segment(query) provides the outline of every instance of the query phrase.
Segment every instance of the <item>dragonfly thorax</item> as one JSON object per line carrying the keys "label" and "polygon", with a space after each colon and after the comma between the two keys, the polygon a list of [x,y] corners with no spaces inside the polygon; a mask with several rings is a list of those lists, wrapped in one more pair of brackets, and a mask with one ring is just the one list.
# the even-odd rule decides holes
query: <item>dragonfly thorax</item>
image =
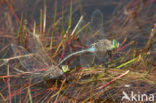
{"label": "dragonfly thorax", "polygon": [[47,76],[51,79],[54,79],[59,77],[63,75],[64,73],[59,67],[55,66],[52,65],[47,71],[46,70],[45,76]]}
{"label": "dragonfly thorax", "polygon": [[113,42],[107,39],[101,39],[103,40],[99,40],[95,43],[91,45],[91,46],[95,47],[97,52],[105,52],[113,49],[112,43]]}

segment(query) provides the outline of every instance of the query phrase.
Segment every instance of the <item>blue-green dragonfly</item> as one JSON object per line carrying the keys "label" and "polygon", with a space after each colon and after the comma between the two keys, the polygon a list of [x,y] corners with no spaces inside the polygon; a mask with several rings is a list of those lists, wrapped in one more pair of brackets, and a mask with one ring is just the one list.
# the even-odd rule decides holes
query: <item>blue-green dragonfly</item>
{"label": "blue-green dragonfly", "polygon": [[[68,68],[62,68],[62,69],[59,67],[53,64],[50,58],[46,52],[45,49],[42,44],[40,40],[38,35],[34,33],[30,33],[29,38],[30,42],[30,46],[33,51],[32,53],[28,52],[29,51],[24,48],[24,47],[16,45],[17,44],[11,44],[11,47],[13,51],[14,56],[20,56],[24,55],[22,56],[24,57],[18,58],[21,64],[26,70],[22,72],[28,72],[34,75],[31,76],[40,77],[48,77],[52,79],[53,79],[57,78],[61,76],[66,72],[68,71]],[[25,55],[27,56],[24,56]]]}
{"label": "blue-green dragonfly", "polygon": [[[80,54],[80,62],[81,66],[89,66],[94,63],[93,62],[96,55],[96,57],[101,57],[101,54],[106,54],[107,51],[118,48],[119,46],[119,41],[118,43],[115,39],[111,41],[111,40],[106,39],[105,36],[103,28],[103,16],[102,12],[98,9],[94,11],[91,16],[90,25],[88,29],[90,29],[86,32],[88,33],[82,31],[79,35],[80,41],[81,39],[83,43],[83,40],[88,41],[85,43],[88,47],[89,45],[89,48],[79,51],[73,53],[64,58],[58,65],[60,65],[66,60],[72,56],[75,55]],[[82,21],[80,25],[80,27],[84,25],[85,25],[85,21]],[[95,35],[97,36],[94,36]]]}

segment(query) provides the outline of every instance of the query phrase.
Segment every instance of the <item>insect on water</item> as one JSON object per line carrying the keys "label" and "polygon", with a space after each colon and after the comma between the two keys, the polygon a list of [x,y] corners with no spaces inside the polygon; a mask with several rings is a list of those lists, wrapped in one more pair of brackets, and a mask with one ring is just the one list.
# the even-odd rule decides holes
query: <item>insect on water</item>
{"label": "insect on water", "polygon": [[[59,77],[63,75],[67,70],[63,70],[53,64],[50,58],[46,52],[40,40],[38,35],[34,33],[30,33],[30,39],[29,37],[30,42],[30,46],[34,45],[32,46],[34,47],[30,47],[33,48],[33,53],[28,52],[25,48],[21,46],[17,46],[16,44],[11,44],[11,47],[15,56],[26,55],[27,55],[29,56],[21,57],[23,58],[18,58],[21,64],[26,70],[26,72],[29,72],[33,74],[33,76],[42,77],[46,77],[46,76],[52,79],[58,78]],[[31,55],[28,54],[33,54]]]}
{"label": "insect on water", "polygon": [[[64,58],[59,64],[60,65],[66,60],[70,57],[74,55],[80,54],[80,62],[81,66],[86,67],[91,66],[93,64],[94,60],[95,57],[100,58],[104,55],[105,55],[107,51],[110,51],[119,47],[119,41],[118,43],[115,39],[112,41],[105,38],[105,34],[103,29],[103,16],[102,12],[98,9],[94,11],[91,16],[90,25],[87,31],[87,32],[83,30],[79,35],[79,37],[81,41],[83,44],[85,43],[89,48],[79,51],[73,53]],[[85,25],[85,21],[82,21],[80,25],[80,27],[84,25]],[[85,40],[87,42],[84,42]]]}

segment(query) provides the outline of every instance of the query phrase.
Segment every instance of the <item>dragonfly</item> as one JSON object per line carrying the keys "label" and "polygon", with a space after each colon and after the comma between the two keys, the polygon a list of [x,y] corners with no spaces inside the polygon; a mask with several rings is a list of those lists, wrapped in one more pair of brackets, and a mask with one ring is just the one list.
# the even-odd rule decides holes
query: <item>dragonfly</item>
{"label": "dragonfly", "polygon": [[[61,61],[60,62],[58,65],[60,65],[69,58],[74,55],[80,54],[80,65],[84,67],[92,66],[90,65],[93,64],[95,56],[100,58],[103,54],[106,54],[106,52],[117,48],[119,47],[119,42],[116,41],[118,40],[113,39],[112,41],[107,39],[104,37],[105,35],[103,31],[104,31],[103,28],[103,16],[102,12],[98,9],[94,11],[93,12],[91,16],[90,24],[89,29],[87,33],[81,32],[79,35],[79,37],[83,44],[83,40],[87,42],[85,43],[89,48],[79,51],[72,53],[66,57]],[[80,25],[85,25],[85,21],[81,21],[83,22],[79,25],[82,26]],[[97,36],[94,36],[95,35]],[[84,40],[85,39],[87,40]],[[91,40],[88,40],[89,39]]]}
{"label": "dragonfly", "polygon": [[[11,44],[11,46],[13,53],[16,56],[27,55],[29,56],[24,56],[20,58],[18,58],[20,62],[20,63],[26,70],[26,72],[29,72],[38,77],[40,76],[41,77],[47,77],[51,79],[53,79],[57,78],[61,76],[66,72],[68,71],[67,68],[63,69],[59,67],[58,66],[53,64],[49,56],[46,52],[44,47],[43,46],[43,45],[39,38],[39,35],[38,35],[34,33],[30,33],[29,38],[30,44],[31,50],[32,48],[32,53],[31,53],[23,47],[21,46],[19,46],[15,44]],[[33,55],[28,55],[31,54]]]}

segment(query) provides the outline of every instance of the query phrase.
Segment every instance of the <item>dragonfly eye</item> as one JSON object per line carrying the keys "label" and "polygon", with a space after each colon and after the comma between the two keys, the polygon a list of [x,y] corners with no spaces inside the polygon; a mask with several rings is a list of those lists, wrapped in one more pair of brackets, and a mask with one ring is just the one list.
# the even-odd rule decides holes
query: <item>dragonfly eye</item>
{"label": "dragonfly eye", "polygon": [[62,65],[61,67],[64,73],[68,71],[69,71],[69,69],[68,65]]}
{"label": "dragonfly eye", "polygon": [[118,40],[113,39],[112,46],[113,44],[113,49],[114,49],[118,48],[120,44],[118,44],[120,43],[116,41]]}

